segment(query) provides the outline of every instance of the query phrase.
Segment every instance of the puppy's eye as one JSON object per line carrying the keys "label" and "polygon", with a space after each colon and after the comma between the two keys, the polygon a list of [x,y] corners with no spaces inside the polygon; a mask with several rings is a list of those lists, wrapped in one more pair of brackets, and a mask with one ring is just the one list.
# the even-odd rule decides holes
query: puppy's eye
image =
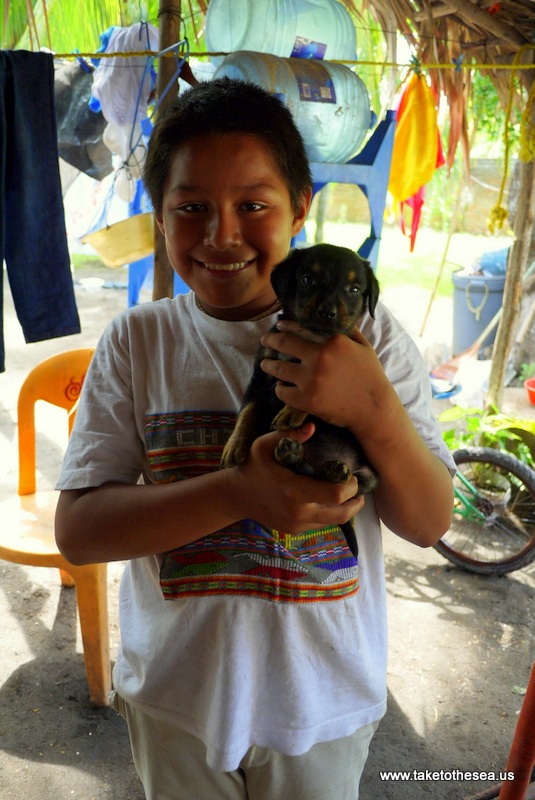
{"label": "puppy's eye", "polygon": [[315,281],[315,280],[311,275],[307,274],[306,274],[301,277],[301,282],[303,285],[310,286],[314,285]]}
{"label": "puppy's eye", "polygon": [[350,294],[355,296],[359,294],[360,290],[358,286],[352,286],[349,288],[349,292]]}

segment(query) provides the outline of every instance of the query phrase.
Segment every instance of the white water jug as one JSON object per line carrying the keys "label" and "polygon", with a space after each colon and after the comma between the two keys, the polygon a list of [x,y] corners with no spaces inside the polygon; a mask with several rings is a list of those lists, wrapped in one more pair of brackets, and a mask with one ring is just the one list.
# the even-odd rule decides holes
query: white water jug
{"label": "white water jug", "polygon": [[[283,57],[298,57],[302,58],[356,60],[356,36],[354,23],[345,7],[336,0],[211,0],[207,10],[205,36],[208,52],[233,52],[244,50],[269,53]],[[214,63],[221,63],[222,58],[214,57]]]}
{"label": "white water jug", "polygon": [[214,79],[225,76],[254,83],[279,96],[290,110],[305,142],[309,160],[333,163],[344,163],[356,154],[372,122],[369,98],[365,85],[358,75],[346,66],[314,60],[306,60],[294,58],[280,58],[271,54],[244,51],[228,55],[214,73]]}

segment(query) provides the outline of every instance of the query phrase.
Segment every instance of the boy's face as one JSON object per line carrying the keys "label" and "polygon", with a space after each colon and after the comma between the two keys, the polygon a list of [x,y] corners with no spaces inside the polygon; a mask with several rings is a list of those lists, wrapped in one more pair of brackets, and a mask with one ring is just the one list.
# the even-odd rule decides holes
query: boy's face
{"label": "boy's face", "polygon": [[272,269],[287,256],[291,237],[297,234],[303,227],[311,196],[304,198],[298,213],[292,207],[288,187],[264,144],[256,137],[238,133],[212,134],[191,139],[177,153],[171,166],[164,193],[161,219],[156,220],[165,239],[168,256],[175,271],[195,291],[207,313],[220,319],[233,320],[247,319],[267,309],[276,299],[270,280]]}

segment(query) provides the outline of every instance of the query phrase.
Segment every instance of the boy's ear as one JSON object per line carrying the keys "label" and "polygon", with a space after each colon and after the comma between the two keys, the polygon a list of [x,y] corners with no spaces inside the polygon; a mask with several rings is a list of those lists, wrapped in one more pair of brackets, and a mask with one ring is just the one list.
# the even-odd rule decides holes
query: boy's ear
{"label": "boy's ear", "polygon": [[155,214],[155,218],[159,229],[162,235],[165,237],[165,228],[163,220],[163,218],[158,218]]}
{"label": "boy's ear", "polygon": [[296,236],[301,230],[306,220],[312,197],[312,188],[309,186],[301,196],[301,199],[299,209],[297,213],[294,212],[294,217],[292,225],[292,237]]}

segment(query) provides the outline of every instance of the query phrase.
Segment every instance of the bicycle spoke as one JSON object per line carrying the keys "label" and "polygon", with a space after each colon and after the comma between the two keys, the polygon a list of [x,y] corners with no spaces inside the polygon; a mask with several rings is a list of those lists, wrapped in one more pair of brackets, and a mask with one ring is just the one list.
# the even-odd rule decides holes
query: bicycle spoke
{"label": "bicycle spoke", "polygon": [[486,448],[467,448],[455,453],[459,471],[454,481],[456,500],[451,529],[436,546],[440,552],[455,563],[475,571],[491,571],[506,572],[528,562],[535,554],[535,473],[509,454]]}

